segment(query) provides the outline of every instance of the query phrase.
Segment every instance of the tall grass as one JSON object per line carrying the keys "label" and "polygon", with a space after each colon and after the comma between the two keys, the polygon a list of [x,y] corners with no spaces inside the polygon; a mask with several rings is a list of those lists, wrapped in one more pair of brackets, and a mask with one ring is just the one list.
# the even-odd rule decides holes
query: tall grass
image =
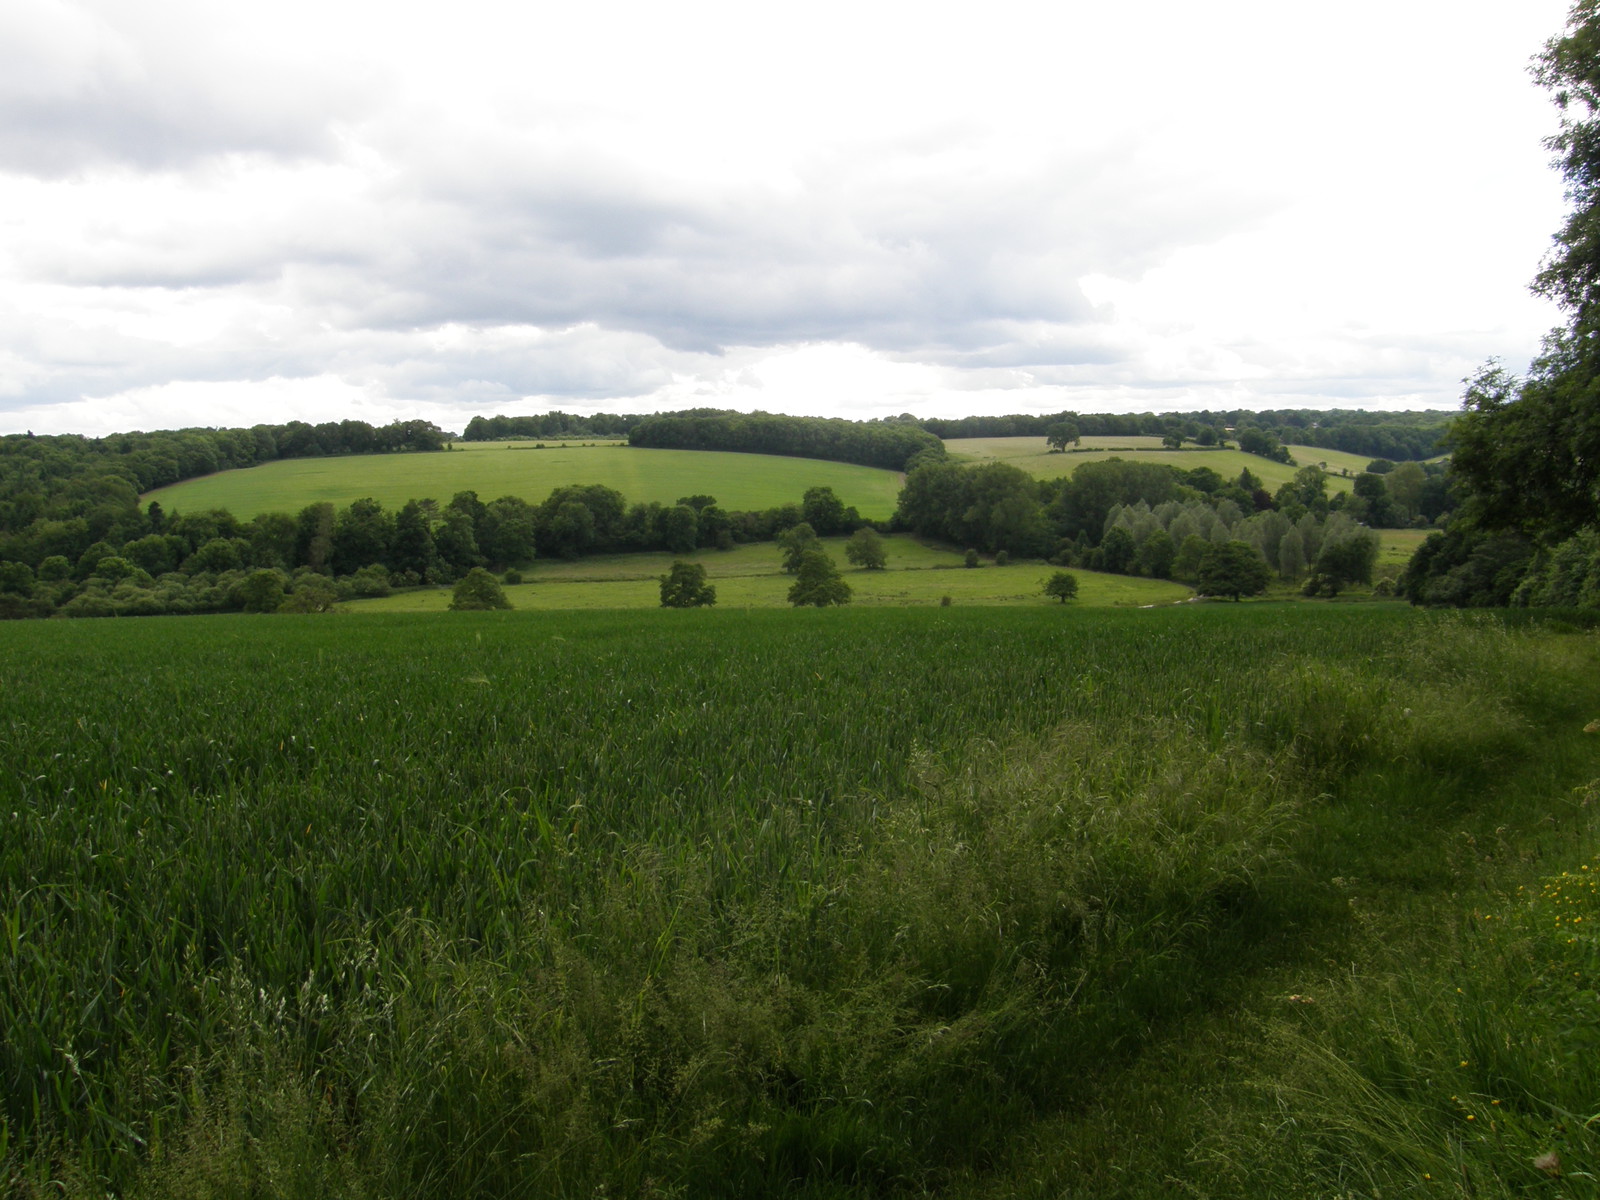
{"label": "tall grass", "polygon": [[0,750],[8,764],[0,856],[0,1145],[14,1189],[282,1195],[848,1194],[923,1190],[992,1161],[1010,1128],[1083,1099],[1096,1076],[1305,933],[1305,872],[1324,868],[1307,823],[1344,776],[1379,768],[1468,785],[1526,753],[1526,730],[1571,700],[1571,678],[1539,669],[1536,634],[1407,612],[1247,607],[1126,614],[976,610],[593,614],[54,623],[0,631]]}

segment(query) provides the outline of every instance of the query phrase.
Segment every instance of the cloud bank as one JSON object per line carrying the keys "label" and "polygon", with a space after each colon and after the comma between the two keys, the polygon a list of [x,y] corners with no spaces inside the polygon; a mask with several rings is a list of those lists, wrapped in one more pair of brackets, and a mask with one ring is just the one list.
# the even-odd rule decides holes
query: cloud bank
{"label": "cloud bank", "polygon": [[1237,1],[1200,7],[1168,0],[1109,15],[1078,5],[872,5],[600,4],[559,12],[508,3],[275,5],[253,11],[173,0],[16,0],[0,13],[0,431],[87,432],[339,416],[433,419],[457,429],[475,412],[644,411],[698,404],[849,416],[1017,411],[1453,405],[1462,376],[1491,354],[1520,366],[1559,315],[1525,290],[1561,214],[1560,186],[1540,145],[1556,116],[1526,76],[1527,60],[1564,20],[1564,5],[1350,4],[1335,13]]}

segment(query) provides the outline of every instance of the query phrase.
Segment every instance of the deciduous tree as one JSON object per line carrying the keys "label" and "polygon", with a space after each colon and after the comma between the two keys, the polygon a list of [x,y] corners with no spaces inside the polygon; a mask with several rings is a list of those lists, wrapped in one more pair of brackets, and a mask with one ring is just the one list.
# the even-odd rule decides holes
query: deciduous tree
{"label": "deciduous tree", "polygon": [[715,605],[716,591],[714,586],[707,583],[706,569],[702,564],[676,560],[667,573],[659,577],[660,589],[660,603],[662,607],[683,608]]}
{"label": "deciduous tree", "polygon": [[887,551],[883,539],[876,530],[867,525],[855,532],[846,543],[844,549],[847,560],[857,567],[870,570],[881,570],[885,568],[887,560]]}
{"label": "deciduous tree", "polygon": [[794,607],[842,605],[849,603],[852,593],[851,587],[841,576],[831,557],[819,546],[804,550],[799,561],[796,581],[788,591],[788,600]]}
{"label": "deciduous tree", "polygon": [[1063,605],[1070,599],[1075,599],[1078,593],[1078,582],[1077,577],[1066,571],[1057,571],[1043,585],[1044,594],[1058,598]]}

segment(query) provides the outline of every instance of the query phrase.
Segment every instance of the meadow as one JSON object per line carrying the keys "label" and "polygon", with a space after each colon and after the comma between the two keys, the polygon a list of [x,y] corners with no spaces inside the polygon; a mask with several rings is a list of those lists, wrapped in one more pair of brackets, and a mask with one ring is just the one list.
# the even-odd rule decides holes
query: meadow
{"label": "meadow", "polygon": [[[773,543],[752,543],[726,551],[702,550],[688,556],[658,553],[593,556],[573,561],[541,559],[522,571],[524,583],[504,585],[506,596],[516,609],[630,609],[659,607],[659,579],[678,558],[702,563],[717,592],[718,607],[788,608],[787,593],[795,578],[781,571],[782,551]],[[976,570],[964,567],[963,553],[905,536],[885,537],[888,562],[885,570],[852,569],[844,556],[845,537],[821,539],[854,592],[850,604],[864,606],[939,605],[946,596],[952,603],[994,606],[1059,604],[1042,593],[1043,582],[1057,569],[1037,560],[1021,560],[1002,566],[987,558]],[[1194,591],[1182,583],[1077,570],[1079,606],[1144,606],[1177,602],[1190,598]],[[342,606],[348,611],[435,612],[448,608],[453,590],[444,587],[401,591],[386,597],[351,601]]]}
{"label": "meadow", "polygon": [[[1070,475],[1083,463],[1117,457],[1125,460],[1163,463],[1185,471],[1206,465],[1231,482],[1246,468],[1263,481],[1270,492],[1292,479],[1298,468],[1232,449],[1226,450],[1187,445],[1178,450],[1165,449],[1158,437],[1083,437],[1081,444],[1065,453],[1052,451],[1043,437],[996,437],[946,440],[947,451],[955,461],[976,462],[996,459],[1007,462],[1041,479]],[[1353,480],[1337,473],[1346,468],[1353,475],[1362,471],[1370,460],[1313,447],[1289,446],[1290,454],[1299,465],[1327,464],[1329,493],[1353,491]]]}
{"label": "meadow", "polygon": [[194,479],[146,494],[170,512],[225,508],[243,520],[268,511],[297,512],[309,504],[326,501],[341,507],[370,496],[393,512],[412,499],[433,498],[443,503],[462,490],[476,491],[482,501],[513,494],[536,504],[557,487],[599,483],[619,490],[630,504],[657,502],[670,505],[687,495],[712,494],[727,511],[756,511],[798,502],[808,488],[825,485],[871,520],[887,519],[893,511],[902,481],[897,472],[819,460],[733,453],[635,448],[619,443],[529,442],[456,443],[446,452],[280,460]]}
{"label": "meadow", "polygon": [[1571,1019],[1592,1001],[1597,742],[1583,727],[1600,712],[1596,643],[1580,622],[1430,614],[1398,605],[1242,604],[1133,609],[956,607],[178,618],[0,626],[0,823],[0,1188],[21,1196],[1003,1196],[1581,1194],[1598,1164],[1592,1024]]}

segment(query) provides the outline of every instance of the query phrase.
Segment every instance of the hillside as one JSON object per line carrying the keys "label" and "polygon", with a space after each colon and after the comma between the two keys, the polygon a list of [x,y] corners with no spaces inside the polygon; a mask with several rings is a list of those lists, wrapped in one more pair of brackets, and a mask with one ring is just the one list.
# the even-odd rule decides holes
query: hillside
{"label": "hillside", "polygon": [[[957,461],[979,462],[994,459],[1005,461],[1043,479],[1072,474],[1083,463],[1117,457],[1125,460],[1164,463],[1186,471],[1206,465],[1228,480],[1236,479],[1242,470],[1249,469],[1271,492],[1290,480],[1298,469],[1237,450],[1224,450],[1187,446],[1179,450],[1164,449],[1159,437],[1121,436],[1084,437],[1080,447],[1065,454],[1051,451],[1042,437],[1007,437],[950,439],[946,443],[947,452]],[[1370,460],[1338,452],[1303,446],[1289,446],[1290,454],[1300,466],[1325,463],[1330,474],[1329,493],[1353,490],[1353,479],[1337,474],[1343,469],[1358,474]]]}
{"label": "hillside", "polygon": [[226,508],[242,520],[269,511],[295,512],[314,502],[329,501],[339,506],[370,496],[392,511],[411,499],[433,498],[444,502],[459,491],[474,490],[483,500],[513,494],[531,502],[542,501],[555,487],[601,483],[622,493],[630,503],[671,503],[686,495],[709,492],[725,510],[759,510],[799,501],[807,487],[831,486],[842,501],[874,520],[890,516],[900,487],[900,475],[887,470],[816,460],[721,452],[644,449],[615,444],[552,443],[541,449],[531,442],[457,444],[447,453],[292,459],[194,479],[144,495],[171,512]]}

